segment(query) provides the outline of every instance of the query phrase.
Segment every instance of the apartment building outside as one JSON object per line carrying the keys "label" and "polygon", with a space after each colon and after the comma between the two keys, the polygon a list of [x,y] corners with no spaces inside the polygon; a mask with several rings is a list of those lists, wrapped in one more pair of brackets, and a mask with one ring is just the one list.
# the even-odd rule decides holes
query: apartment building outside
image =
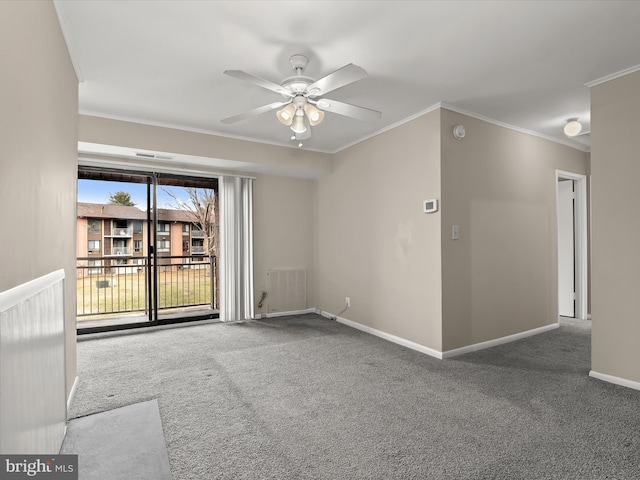
{"label": "apartment building outside", "polygon": [[[125,322],[135,321],[143,311],[145,317],[154,311],[169,314],[179,309],[182,315],[199,315],[212,313],[217,307],[217,271],[215,258],[207,252],[205,235],[190,212],[176,209],[158,209],[155,236],[146,212],[134,206],[77,202],[77,237],[77,318],[86,326],[86,320]],[[154,262],[153,266],[148,263],[150,246],[155,248]]]}
{"label": "apartment building outside", "polygon": [[[96,273],[100,273],[102,269],[117,266],[120,273],[134,273],[144,265],[151,240],[146,212],[134,206],[77,202],[77,266],[93,268],[78,268],[78,276]],[[158,209],[156,248],[160,265],[181,265],[208,262],[208,253],[205,249],[205,234],[194,221],[193,215],[186,211],[169,209]]]}

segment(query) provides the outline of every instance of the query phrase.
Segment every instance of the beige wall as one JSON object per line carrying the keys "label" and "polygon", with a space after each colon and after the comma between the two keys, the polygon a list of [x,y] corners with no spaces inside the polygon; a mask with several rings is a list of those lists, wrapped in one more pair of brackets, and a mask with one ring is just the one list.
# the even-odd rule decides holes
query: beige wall
{"label": "beige wall", "polygon": [[315,307],[314,286],[314,276],[313,235],[314,228],[313,215],[313,192],[314,182],[309,180],[272,176],[258,175],[254,183],[254,269],[256,304],[256,314],[268,313],[269,297],[261,310],[257,306],[263,292],[268,290],[267,270],[271,268],[294,268],[303,267],[307,269],[307,307]]}
{"label": "beige wall", "polygon": [[163,152],[221,159],[252,164],[252,172],[259,172],[262,167],[281,167],[298,176],[310,178],[329,173],[331,155],[271,145],[182,130],[173,129],[90,116],[80,115],[79,124],[79,141]]}
{"label": "beige wall", "polygon": [[[589,174],[589,155],[564,145],[504,128],[441,108],[407,124],[363,142],[334,156],[332,174],[317,181],[316,207],[317,225],[316,241],[317,307],[345,318],[439,351],[445,351],[511,335],[557,322],[557,256],[556,169],[585,174]],[[432,197],[440,199],[440,213],[428,215],[421,213],[421,201]],[[462,123],[468,132],[464,140],[455,140],[451,128]],[[460,240],[451,240],[451,226],[459,226]],[[343,312],[345,295],[351,297],[352,307]]]}
{"label": "beige wall", "polygon": [[640,216],[637,209],[640,204],[640,189],[637,182],[640,177],[640,159],[636,137],[640,124],[640,71],[593,87],[591,91],[592,191],[592,371],[640,383],[640,324],[635,300],[640,290],[640,251],[638,238],[640,238]]}
{"label": "beige wall", "polygon": [[67,389],[69,393],[76,375],[75,315],[75,271],[77,143],[77,81],[60,28],[53,4],[49,2],[0,2],[0,36],[2,73],[0,77],[1,132],[0,151],[0,202],[2,225],[0,232],[0,261],[2,268],[0,292],[62,268],[66,275]]}
{"label": "beige wall", "polygon": [[[449,350],[518,333],[557,322],[557,258],[556,169],[585,174],[589,174],[589,155],[566,146],[442,109],[442,245],[443,283],[443,350]],[[466,136],[459,141],[453,137],[452,128],[460,123],[466,128]],[[452,225],[459,225],[459,240],[451,240]]]}
{"label": "beige wall", "polygon": [[[426,215],[422,211],[422,200],[440,197],[440,113],[435,111],[399,127],[362,142],[335,155],[331,175],[318,180],[316,190],[316,306],[331,313],[436,350],[441,350],[441,308],[440,213]],[[343,313],[346,295],[351,298],[351,307]]]}

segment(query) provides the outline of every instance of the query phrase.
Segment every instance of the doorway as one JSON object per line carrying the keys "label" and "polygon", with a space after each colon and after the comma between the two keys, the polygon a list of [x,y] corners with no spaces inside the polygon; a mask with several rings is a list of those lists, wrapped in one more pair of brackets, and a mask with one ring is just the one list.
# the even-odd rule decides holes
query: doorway
{"label": "doorway", "polygon": [[575,301],[576,297],[575,282],[575,214],[575,190],[574,180],[560,178],[558,182],[558,293],[558,316],[575,318]]}
{"label": "doorway", "polygon": [[586,175],[557,170],[556,175],[557,236],[558,298],[558,316],[587,319],[588,280],[587,271],[587,179]]}
{"label": "doorway", "polygon": [[83,333],[218,317],[217,254],[217,178],[197,178],[151,173],[80,167],[78,174],[77,232],[77,329]]}

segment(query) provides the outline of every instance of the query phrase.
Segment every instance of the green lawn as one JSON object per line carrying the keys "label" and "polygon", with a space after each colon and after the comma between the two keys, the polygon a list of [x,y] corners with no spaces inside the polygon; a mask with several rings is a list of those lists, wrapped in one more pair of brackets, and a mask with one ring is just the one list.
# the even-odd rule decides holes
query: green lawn
{"label": "green lawn", "polygon": [[[77,279],[77,311],[78,321],[105,314],[144,311],[147,300],[147,284],[146,273],[143,269],[141,272],[116,275],[109,275],[102,273]],[[159,308],[168,308],[207,304],[211,304],[211,294],[209,268],[197,268],[181,269],[173,268],[160,268],[158,283],[158,300]]]}

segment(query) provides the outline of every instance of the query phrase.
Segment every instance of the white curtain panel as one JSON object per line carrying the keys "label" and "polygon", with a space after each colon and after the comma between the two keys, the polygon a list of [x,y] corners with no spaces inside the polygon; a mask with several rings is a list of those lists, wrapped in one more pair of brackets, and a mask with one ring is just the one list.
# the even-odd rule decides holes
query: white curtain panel
{"label": "white curtain panel", "polygon": [[232,321],[251,320],[254,315],[253,254],[253,179],[229,176],[222,176],[219,181],[220,203],[220,223],[219,227],[220,243],[219,253],[220,257],[219,271],[220,289],[220,320],[227,322]]}

